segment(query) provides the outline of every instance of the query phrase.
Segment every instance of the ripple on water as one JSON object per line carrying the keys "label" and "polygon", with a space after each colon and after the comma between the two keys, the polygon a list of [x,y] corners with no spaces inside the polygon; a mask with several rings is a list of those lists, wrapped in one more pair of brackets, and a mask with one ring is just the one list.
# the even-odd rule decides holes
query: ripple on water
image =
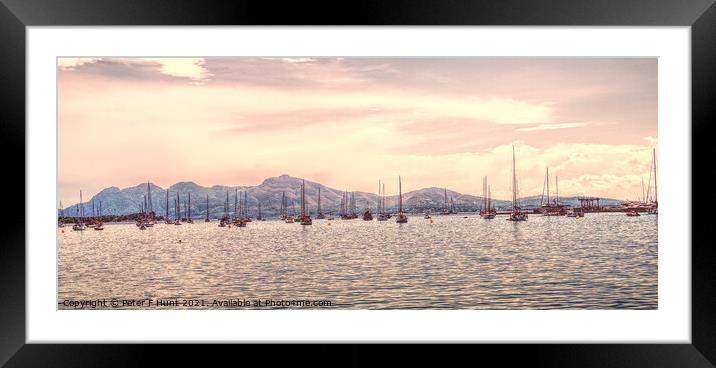
{"label": "ripple on water", "polygon": [[476,216],[436,216],[431,223],[419,217],[411,217],[407,224],[399,225],[391,221],[331,221],[315,220],[311,227],[277,221],[253,222],[244,228],[219,228],[215,222],[178,226],[159,224],[142,232],[132,224],[107,224],[104,231],[67,232],[59,234],[58,275],[59,299],[200,297],[209,298],[331,300],[336,308],[361,309],[443,308],[456,309],[657,309],[657,216],[629,218],[617,213],[588,215],[579,221],[572,218],[532,216],[524,223],[513,223],[500,218],[488,222]]}

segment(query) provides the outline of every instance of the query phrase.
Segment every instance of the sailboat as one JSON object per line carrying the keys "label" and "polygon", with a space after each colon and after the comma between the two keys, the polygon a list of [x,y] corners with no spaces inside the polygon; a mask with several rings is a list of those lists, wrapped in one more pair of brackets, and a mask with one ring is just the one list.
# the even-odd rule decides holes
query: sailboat
{"label": "sailboat", "polygon": [[74,232],[75,231],[82,231],[86,229],[86,226],[83,221],[83,217],[84,213],[82,199],[82,190],[80,190],[80,202],[78,207],[77,208],[77,212],[76,221],[72,228]]}
{"label": "sailboat", "polygon": [[323,214],[321,206],[321,188],[319,185],[318,189],[318,193],[317,210],[317,214],[316,219],[324,219],[327,217]]}
{"label": "sailboat", "polygon": [[58,227],[60,228],[64,228],[64,224],[63,220],[64,216],[64,210],[62,204],[62,203],[60,200],[60,205],[58,221]]}
{"label": "sailboat", "polygon": [[285,190],[282,194],[282,198],[281,219],[286,223],[293,223],[294,221],[293,217],[288,215],[288,199],[286,196]]}
{"label": "sailboat", "polygon": [[154,223],[154,216],[155,214],[153,210],[153,206],[151,196],[151,187],[149,182],[147,182],[147,194],[145,198],[145,209],[143,221],[146,227],[153,227]]}
{"label": "sailboat", "polygon": [[407,223],[408,221],[408,217],[403,213],[402,198],[402,185],[401,178],[399,175],[399,189],[398,210],[398,214],[396,218],[396,223]]}
{"label": "sailboat", "polygon": [[[235,215],[234,225],[238,227],[246,227],[247,223],[247,217],[245,213],[245,201],[246,203],[245,196],[243,196],[237,192],[237,195],[239,199],[239,207],[238,214],[235,213]],[[236,206],[235,208],[235,212],[236,212]]]}
{"label": "sailboat", "polygon": [[385,210],[385,184],[379,181],[379,207],[377,220],[380,221],[387,221],[390,217],[391,216],[387,214]]}
{"label": "sailboat", "polygon": [[[543,187],[543,192],[541,200],[541,205],[539,211],[542,212],[543,216],[561,216],[566,214],[566,210],[565,207],[559,204],[558,179],[557,175],[555,178],[556,182],[556,198],[551,200],[550,199],[550,184],[549,167],[546,168],[545,184]],[[545,203],[544,199],[545,187],[547,196]]]}
{"label": "sailboat", "polygon": [[483,219],[494,219],[496,215],[496,210],[492,206],[491,200],[490,189],[488,182],[488,177],[484,175],[483,182],[483,205],[481,210],[479,214]]}
{"label": "sailboat", "polygon": [[298,218],[295,214],[295,208],[293,200],[291,200],[291,209],[289,214],[288,203],[288,197],[286,200],[286,211],[287,215],[285,221],[286,223],[290,223],[299,222]]}
{"label": "sailboat", "polygon": [[355,207],[355,200],[354,193],[350,191],[350,193],[346,190],[344,193],[344,198],[342,202],[343,214],[342,212],[341,218],[345,220],[354,219],[358,217]]}
{"label": "sailboat", "polygon": [[227,188],[225,203],[224,204],[224,212],[222,217],[218,225],[220,227],[225,227],[229,221],[228,217],[229,207],[229,193]]}
{"label": "sailboat", "polygon": [[235,194],[234,209],[232,219],[233,217],[234,222],[240,218],[240,212],[239,207],[240,209],[239,197],[239,193],[237,187],[235,190]]}
{"label": "sailboat", "polygon": [[191,194],[189,191],[188,196],[187,215],[187,223],[193,224],[194,222],[191,215]]}
{"label": "sailboat", "polygon": [[96,224],[96,212],[94,203],[94,199],[91,200],[91,205],[92,211],[90,220],[87,222],[86,226],[89,228],[94,228],[94,227]]}
{"label": "sailboat", "polygon": [[347,208],[348,207],[347,202],[347,191],[345,191],[341,199],[340,208],[340,213],[339,215],[341,219],[348,219]]}
{"label": "sailboat", "polygon": [[248,212],[248,202],[247,191],[244,191],[243,200],[243,218],[245,222],[252,222],[252,218],[250,216]]}
{"label": "sailboat", "polygon": [[302,180],[301,191],[301,211],[300,224],[303,225],[312,225],[312,220],[310,216],[306,211],[305,194],[305,180]]}
{"label": "sailboat", "polygon": [[515,154],[514,144],[513,146],[513,154],[512,167],[513,171],[512,180],[512,210],[508,219],[506,220],[513,221],[526,221],[528,216],[527,213],[522,210],[519,205],[518,198],[516,171]]}
{"label": "sailboat", "polygon": [[296,215],[295,204],[293,200],[291,202],[291,218],[294,220],[292,221],[297,223],[301,221],[300,218],[300,216]]}
{"label": "sailboat", "polygon": [[179,192],[177,192],[177,195],[175,201],[175,218],[174,225],[182,225],[181,220],[180,206],[179,197]]}
{"label": "sailboat", "polygon": [[142,195],[142,200],[140,203],[138,215],[135,225],[138,227],[142,226],[144,222],[144,216],[146,204],[146,195]]}
{"label": "sailboat", "polygon": [[137,219],[136,226],[141,230],[146,230],[147,228],[146,224],[147,222],[146,214],[147,208],[147,198],[145,194],[143,197],[143,202],[141,202],[141,206],[139,218]]}
{"label": "sailboat", "polygon": [[[657,163],[655,153],[655,147],[653,150],[652,164],[654,180],[654,198],[649,207],[647,211],[648,214],[658,214],[658,207],[657,184]],[[651,184],[651,180],[649,184]],[[650,174],[651,176],[651,171]]]}
{"label": "sailboat", "polygon": [[447,190],[448,189],[444,188],[444,206],[443,211],[439,214],[442,215],[449,215],[450,213],[449,209],[448,208],[448,203]]}
{"label": "sailboat", "polygon": [[166,192],[165,215],[165,223],[167,224],[171,224],[174,223],[170,220],[169,215],[169,190],[168,188]]}
{"label": "sailboat", "polygon": [[207,193],[206,198],[206,213],[205,222],[210,222],[209,215],[209,197]]}
{"label": "sailboat", "polygon": [[373,216],[371,212],[370,207],[367,206],[364,211],[362,217],[363,220],[366,221],[371,221],[373,220]]}
{"label": "sailboat", "polygon": [[103,227],[102,216],[102,201],[100,201],[99,204],[98,218],[96,223],[94,227],[94,230],[100,231],[105,229]]}
{"label": "sailboat", "polygon": [[261,206],[261,202],[259,202],[258,205],[258,210],[257,221],[265,221],[265,220],[262,215]]}
{"label": "sailboat", "polygon": [[372,212],[371,214],[370,208],[366,207],[362,216],[363,220],[366,221],[372,221],[373,219]]}
{"label": "sailboat", "polygon": [[356,212],[355,197],[354,192],[350,192],[344,191],[343,209],[343,213],[341,216],[341,218],[346,220],[359,218]]}

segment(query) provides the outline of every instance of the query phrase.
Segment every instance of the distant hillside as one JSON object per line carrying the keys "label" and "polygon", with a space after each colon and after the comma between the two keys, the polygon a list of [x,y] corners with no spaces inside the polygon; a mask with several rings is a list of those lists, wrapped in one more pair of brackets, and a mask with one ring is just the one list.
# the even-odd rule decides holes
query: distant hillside
{"label": "distant hillside", "polygon": [[[235,191],[246,192],[249,212],[251,216],[256,216],[258,204],[262,204],[262,211],[265,216],[275,216],[279,211],[282,193],[286,193],[290,206],[293,201],[297,210],[300,205],[300,191],[301,179],[285,175],[265,179],[259,186],[235,187],[220,186],[204,187],[191,182],[178,182],[167,189],[151,184],[151,207],[157,215],[164,216],[167,212],[167,193],[168,197],[169,216],[174,218],[174,204],[178,193],[182,214],[190,192],[192,217],[199,218],[206,216],[207,198],[210,218],[216,218],[222,216],[228,192],[230,207],[230,211],[234,210]],[[147,191],[147,182],[133,187],[121,189],[114,187],[106,188],[84,203],[84,216],[92,216],[92,201],[97,211],[101,202],[103,215],[126,215],[140,211]],[[445,189],[433,187],[403,193],[404,208],[409,212],[440,211],[445,207]],[[343,191],[307,180],[305,192],[307,205],[311,213],[316,213],[318,188],[321,187],[321,204],[324,213],[338,213]],[[480,209],[482,197],[463,194],[447,189],[448,199],[452,198],[458,211],[475,211]],[[378,197],[376,193],[355,192],[356,203],[359,210],[369,207],[376,209]],[[540,205],[540,196],[526,197],[521,201],[522,207],[535,207]],[[388,208],[396,208],[398,195],[386,196],[386,204]],[[499,209],[509,209],[512,201],[494,200],[495,206]],[[579,204],[576,197],[560,198],[560,203],[574,206]],[[73,205],[64,210],[65,216],[75,216],[79,205]],[[622,202],[610,199],[602,199],[602,205],[618,204]]]}

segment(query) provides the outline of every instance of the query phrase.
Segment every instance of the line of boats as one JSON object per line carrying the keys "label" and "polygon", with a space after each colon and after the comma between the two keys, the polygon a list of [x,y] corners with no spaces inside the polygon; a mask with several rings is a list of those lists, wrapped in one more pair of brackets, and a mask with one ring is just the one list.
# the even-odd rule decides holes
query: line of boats
{"label": "line of boats", "polygon": [[[650,169],[648,184],[647,183],[648,188],[645,188],[643,178],[641,179],[642,195],[639,201],[626,201],[623,205],[627,210],[626,216],[640,216],[639,212],[645,212],[648,214],[658,214],[658,210],[657,173],[657,167],[655,149],[653,149],[652,154],[651,168]],[[651,191],[652,177],[653,173],[653,197]]]}
{"label": "line of boats", "polygon": [[[586,214],[584,208],[571,208],[559,203],[558,177],[555,177],[556,197],[550,197],[550,182],[549,169],[547,167],[540,206],[531,213],[546,216],[563,216],[581,218]],[[361,216],[364,221],[386,221],[394,217],[396,223],[408,223],[408,217],[403,208],[402,187],[402,178],[398,175],[398,188],[397,213],[393,214],[386,209],[385,183],[378,181],[378,197],[375,217],[370,208],[365,208]],[[245,227],[253,220],[248,212],[248,198],[245,190],[242,194],[237,188],[234,197],[234,210],[230,213],[229,192],[226,192],[223,215],[219,220],[218,227]],[[296,213],[293,201],[289,201],[285,191],[282,194],[279,218],[286,223],[298,223],[304,226],[312,225],[313,220],[307,208],[305,182],[302,178],[300,190],[300,213]],[[174,200],[174,217],[170,217],[169,208],[169,192],[167,190],[164,223],[178,225],[194,223],[191,213],[191,193],[187,193],[182,212],[180,197],[178,191]],[[81,189],[80,200],[72,230],[83,231],[89,228],[96,230],[103,230],[102,213],[102,202],[99,200],[99,210],[95,211],[94,199],[92,203],[93,216],[86,219]],[[640,216],[638,212],[646,207],[646,212],[650,214],[658,214],[658,207],[656,197],[656,158],[654,149],[649,181],[651,185],[651,172],[654,176],[654,195],[652,200],[651,187],[646,192],[642,181],[643,201],[636,204],[636,208],[626,210],[626,216]],[[515,149],[513,145],[512,156],[512,204],[506,220],[516,222],[527,221],[529,212],[521,207],[517,179]],[[141,231],[154,226],[157,222],[151,199],[151,186],[147,182],[147,191],[141,203],[139,215],[136,219],[136,225]],[[479,216],[486,220],[495,219],[498,214],[491,196],[491,189],[487,176],[483,177],[482,200]],[[358,219],[355,193],[345,190],[341,197],[339,217],[343,220]],[[440,215],[456,214],[453,198],[449,198],[445,187],[444,194],[444,207]],[[334,220],[333,216],[324,213],[321,206],[321,186],[318,191],[316,219]],[[206,200],[205,222],[210,222],[209,213],[209,197],[207,193]],[[264,221],[259,201],[257,221]],[[432,221],[430,212],[426,212],[423,217]],[[64,211],[60,201],[60,218],[64,217]],[[58,227],[64,228],[64,223],[58,220]]]}
{"label": "line of boats", "polygon": [[[85,218],[82,193],[80,189],[80,204],[77,208],[76,218],[78,219],[72,226],[72,231],[83,231],[89,228],[98,231],[104,230],[104,225],[101,219],[102,215],[102,203],[100,200],[98,208],[94,207],[96,202],[92,201],[92,215],[87,222],[82,220]],[[63,232],[65,226],[64,222],[58,221],[58,226]],[[64,211],[61,201],[60,204],[60,217],[64,217]]]}

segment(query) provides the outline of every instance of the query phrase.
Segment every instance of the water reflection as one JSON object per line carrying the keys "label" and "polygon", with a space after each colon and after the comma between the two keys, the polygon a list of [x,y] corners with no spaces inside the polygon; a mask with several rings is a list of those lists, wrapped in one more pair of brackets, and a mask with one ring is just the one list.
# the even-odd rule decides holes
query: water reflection
{"label": "water reflection", "polygon": [[415,215],[406,223],[353,220],[345,221],[315,220],[311,227],[277,221],[253,222],[244,228],[219,228],[215,222],[179,226],[159,224],[143,232],[132,224],[106,225],[104,231],[67,232],[59,234],[59,299],[104,298],[199,298],[320,299],[333,301],[333,308],[371,309],[376,308],[543,309],[563,308],[576,309],[655,309],[657,305],[657,216],[626,217],[622,214],[589,214],[583,219],[531,216],[527,222],[514,223],[499,217],[494,220],[483,220],[476,216],[435,216],[431,222]]}

